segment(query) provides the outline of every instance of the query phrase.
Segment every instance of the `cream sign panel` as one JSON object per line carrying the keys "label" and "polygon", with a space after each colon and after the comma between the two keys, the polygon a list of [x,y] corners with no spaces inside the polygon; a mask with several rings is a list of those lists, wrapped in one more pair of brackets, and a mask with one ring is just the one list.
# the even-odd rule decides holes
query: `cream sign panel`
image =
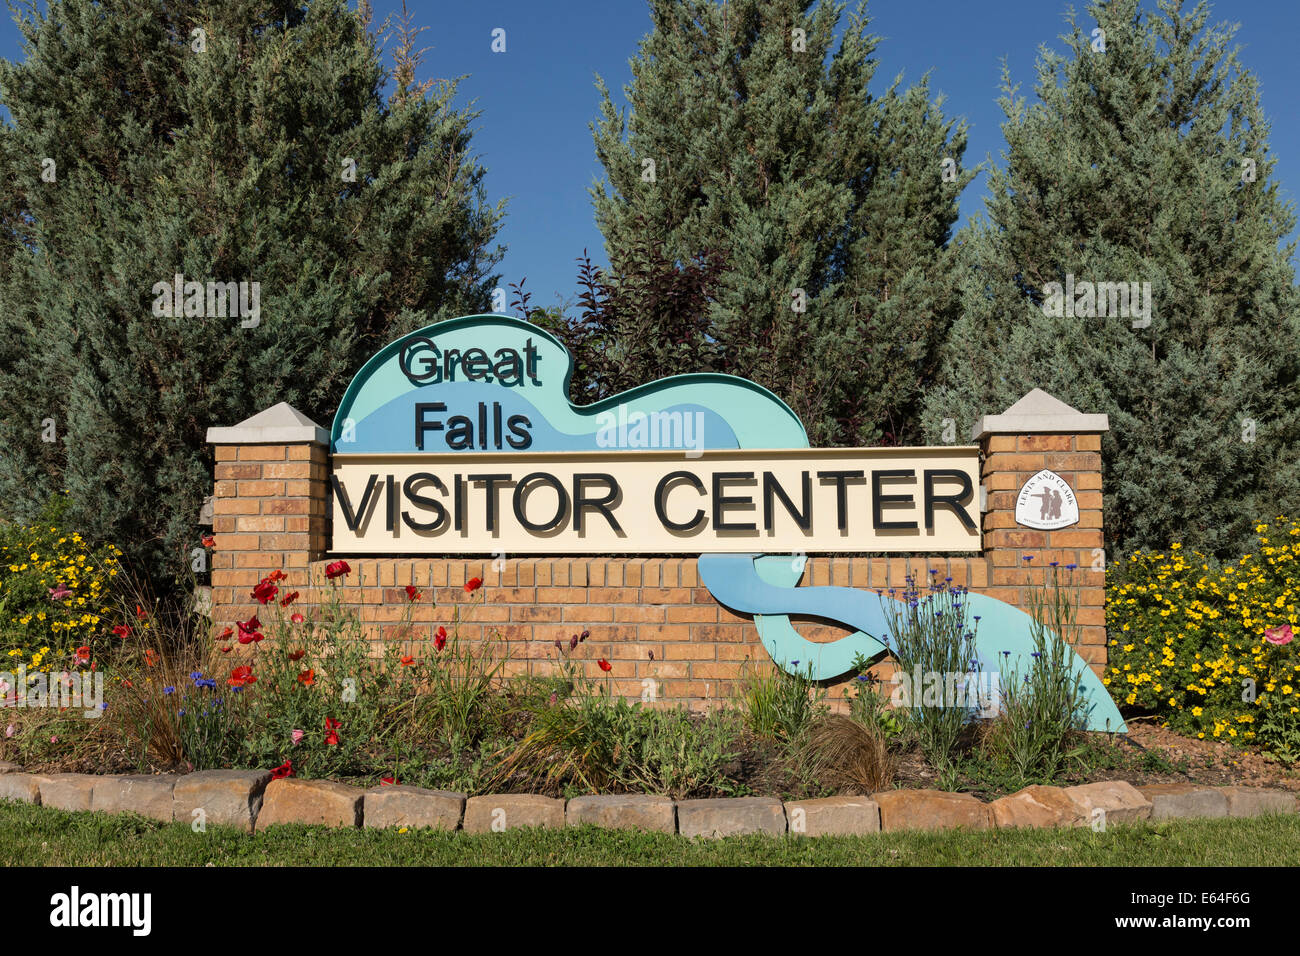
{"label": "cream sign panel", "polygon": [[706,451],[690,458],[673,451],[379,455],[335,454],[333,478],[333,550],[340,553],[596,554],[787,551],[832,552],[976,551],[980,549],[979,518],[974,491],[978,480],[978,451],[973,448],[862,449],[805,449]]}

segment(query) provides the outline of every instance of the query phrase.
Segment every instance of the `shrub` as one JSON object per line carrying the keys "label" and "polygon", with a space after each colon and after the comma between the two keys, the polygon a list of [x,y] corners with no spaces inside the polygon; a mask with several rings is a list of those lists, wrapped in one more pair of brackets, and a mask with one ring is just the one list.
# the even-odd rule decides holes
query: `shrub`
{"label": "shrub", "polygon": [[990,756],[1008,767],[1019,784],[1054,778],[1065,762],[1074,739],[1086,724],[1087,698],[1083,686],[1083,663],[1071,646],[1078,638],[1077,609],[1069,590],[1074,565],[1062,569],[1052,561],[1045,585],[1028,588],[1033,646],[1028,672],[1022,675],[1014,667],[1002,670],[998,714],[983,739]]}
{"label": "shrub", "polygon": [[896,762],[889,752],[885,737],[874,726],[846,716],[829,714],[820,717],[810,725],[806,750],[810,755],[810,769],[821,784],[837,789],[866,794],[892,787]]}
{"label": "shrub", "polygon": [[1300,747],[1300,660],[1292,634],[1300,621],[1300,521],[1280,518],[1257,524],[1258,546],[1235,562],[1216,568],[1206,556],[1173,543],[1166,552],[1133,554],[1125,564],[1108,572],[1107,609],[1110,661],[1104,681],[1118,701],[1157,713],[1168,727],[1203,738],[1258,744],[1281,759],[1294,760]]}
{"label": "shrub", "polygon": [[908,678],[919,674],[928,684],[932,680],[945,688],[944,698],[934,702],[915,685],[900,713],[926,759],[938,770],[945,772],[952,768],[956,746],[963,731],[974,715],[975,708],[947,698],[947,689],[959,674],[969,681],[978,679],[978,662],[971,658],[975,631],[968,626],[964,587],[952,585],[951,580],[937,581],[937,571],[932,571],[932,580],[924,592],[914,577],[908,574],[900,600],[881,600],[890,629],[884,639],[887,646],[892,645],[900,669]]}
{"label": "shrub", "polygon": [[6,656],[4,667],[11,670],[21,663],[30,671],[47,671],[70,660],[78,647],[106,644],[115,582],[120,572],[120,551],[111,544],[92,549],[79,533],[66,527],[64,517],[68,501],[63,495],[51,498],[37,521],[29,526],[0,525],[0,648]]}
{"label": "shrub", "polygon": [[[791,672],[783,667],[772,666],[747,675],[742,683],[740,696],[747,726],[758,737],[792,742],[801,736],[814,718],[827,710],[823,702],[827,691],[811,678],[811,661],[804,672]],[[789,665],[797,667],[800,661],[792,661]]]}
{"label": "shrub", "polygon": [[611,694],[608,683],[596,684],[580,674],[571,658],[561,658],[561,678],[551,683],[555,690],[526,698],[530,721],[526,735],[504,760],[495,780],[499,784],[543,785],[569,793],[623,790],[663,794],[678,798],[700,794],[727,793],[731,788],[724,768],[737,758],[740,726],[735,716],[724,710],[693,718],[684,708],[653,709]]}

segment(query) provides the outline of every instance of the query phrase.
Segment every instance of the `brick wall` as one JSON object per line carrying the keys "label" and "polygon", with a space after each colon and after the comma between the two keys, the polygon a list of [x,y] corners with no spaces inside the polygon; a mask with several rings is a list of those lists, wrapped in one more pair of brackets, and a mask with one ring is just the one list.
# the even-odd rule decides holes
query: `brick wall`
{"label": "brick wall", "polygon": [[[639,698],[651,686],[657,699],[701,709],[730,696],[747,670],[769,662],[751,619],[720,606],[700,583],[694,557],[535,557],[508,559],[498,572],[490,559],[344,557],[353,570],[341,583],[338,598],[357,609],[376,643],[399,641],[420,654],[438,625],[450,625],[458,607],[462,608],[461,636],[473,640],[501,637],[511,657],[507,674],[547,674],[557,658],[554,642],[585,630],[591,634],[574,655],[593,677],[606,677],[595,664],[602,657],[614,665],[609,677],[616,692]],[[802,584],[882,588],[901,587],[909,570],[924,580],[932,568],[975,591],[1024,607],[1026,583],[1042,583],[1046,562],[1075,563],[1081,629],[1080,652],[1100,674],[1105,662],[1104,573],[1093,568],[1102,544],[1100,433],[982,435],[982,481],[987,494],[983,554],[975,557],[913,557],[811,556]],[[277,567],[290,575],[283,588],[302,592],[297,607],[309,610],[323,586],[328,542],[328,469],[326,448],[316,440],[295,443],[216,444],[212,602],[217,629],[262,611],[249,594],[259,579]],[[1014,519],[1015,496],[1022,483],[1042,468],[1054,469],[1075,489],[1081,522],[1065,530],[1044,532],[1017,526]],[[811,640],[834,640],[846,632],[824,622],[794,620],[795,628]],[[404,586],[411,583],[425,592],[425,600],[408,609]],[[476,576],[485,584],[471,601],[462,586]],[[830,686],[831,700],[843,697],[846,681]]]}

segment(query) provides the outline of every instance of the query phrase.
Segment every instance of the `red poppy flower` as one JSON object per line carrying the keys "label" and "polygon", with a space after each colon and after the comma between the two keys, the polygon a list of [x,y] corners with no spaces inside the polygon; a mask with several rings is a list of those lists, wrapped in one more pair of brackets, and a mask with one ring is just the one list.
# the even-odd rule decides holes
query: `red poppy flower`
{"label": "red poppy flower", "polygon": [[312,686],[314,683],[314,669],[309,669],[298,674],[297,681],[305,686]]}
{"label": "red poppy flower", "polygon": [[608,672],[612,670],[612,664],[604,659],[600,659],[597,663],[601,670],[605,672]]}
{"label": "red poppy flower", "polygon": [[325,574],[328,579],[332,579],[349,574],[351,569],[346,561],[340,560],[328,564],[325,569]]}
{"label": "red poppy flower", "polygon": [[341,722],[332,718],[326,717],[325,720],[326,733],[325,742],[327,745],[334,746],[339,744],[339,738],[337,731],[341,726]]}
{"label": "red poppy flower", "polygon": [[445,646],[447,642],[447,632],[444,626],[439,626],[435,638],[435,645],[437,650],[441,651]]}
{"label": "red poppy flower", "polygon": [[222,654],[231,652],[233,649],[233,645],[226,645],[219,648]]}
{"label": "red poppy flower", "polygon": [[400,659],[400,663],[402,667],[411,666],[416,662],[413,656],[405,656]]}
{"label": "red poppy flower", "polygon": [[154,667],[159,658],[159,653],[151,648],[145,650],[144,655],[147,666]]}
{"label": "red poppy flower", "polygon": [[76,649],[76,658],[79,663],[84,663],[89,661],[90,657],[90,650],[88,646],[81,646]]}
{"label": "red poppy flower", "polygon": [[287,580],[287,575],[280,569],[275,569],[267,576],[265,580],[275,583],[281,581]]}
{"label": "red poppy flower", "polygon": [[136,615],[138,620],[146,620],[149,615],[145,611],[141,605],[137,604]]}
{"label": "red poppy flower", "polygon": [[280,589],[268,579],[263,578],[251,593],[253,598],[263,605],[274,599]]}
{"label": "red poppy flower", "polygon": [[260,627],[260,622],[255,614],[248,622],[237,622],[239,633],[238,642],[245,645],[251,643],[259,642],[265,638],[259,631]]}
{"label": "red poppy flower", "polygon": [[231,627],[227,626],[217,638],[218,641],[230,639],[234,634],[234,631]]}
{"label": "red poppy flower", "polygon": [[299,592],[295,591],[290,593],[281,599],[280,604],[281,607],[286,607],[293,603],[299,596]]}
{"label": "red poppy flower", "polygon": [[398,781],[392,776],[386,776],[381,778],[380,785],[397,785]]}
{"label": "red poppy flower", "polygon": [[295,613],[290,618],[291,622],[296,623],[302,623],[305,621],[305,617],[300,613]]}
{"label": "red poppy flower", "polygon": [[305,650],[297,649],[288,654],[289,660],[295,662],[301,659],[305,656]]}
{"label": "red poppy flower", "polygon": [[412,602],[419,601],[422,596],[421,592],[412,585],[405,586],[405,590],[408,600]]}
{"label": "red poppy flower", "polygon": [[482,578],[474,577],[469,580],[464,586],[464,591],[468,594],[477,591],[482,585]]}
{"label": "red poppy flower", "polygon": [[227,683],[233,687],[242,687],[256,682],[257,678],[252,673],[252,668],[246,664],[233,669]]}
{"label": "red poppy flower", "polygon": [[293,776],[292,761],[287,759],[286,762],[278,767],[272,769],[271,772],[272,779],[281,779]]}
{"label": "red poppy flower", "polygon": [[130,628],[124,625],[117,625],[112,628],[112,633],[120,639],[125,639],[130,633]]}
{"label": "red poppy flower", "polygon": [[203,535],[201,538],[201,542],[205,548],[215,548],[215,538],[211,535]]}

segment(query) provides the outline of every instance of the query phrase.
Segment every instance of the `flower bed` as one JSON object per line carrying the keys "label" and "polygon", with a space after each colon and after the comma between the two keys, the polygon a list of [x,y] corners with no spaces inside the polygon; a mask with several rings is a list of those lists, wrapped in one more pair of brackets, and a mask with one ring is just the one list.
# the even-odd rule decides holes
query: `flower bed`
{"label": "flower bed", "polygon": [[1215,569],[1206,557],[1175,544],[1165,553],[1132,555],[1124,566],[1112,572],[1108,595],[1110,662],[1105,680],[1116,699],[1156,714],[1169,728],[1203,739],[1226,739],[1236,743],[1256,744],[1287,764],[1300,759],[1300,661],[1294,636],[1300,624],[1300,521],[1279,520],[1258,524],[1259,548],[1231,564]]}

